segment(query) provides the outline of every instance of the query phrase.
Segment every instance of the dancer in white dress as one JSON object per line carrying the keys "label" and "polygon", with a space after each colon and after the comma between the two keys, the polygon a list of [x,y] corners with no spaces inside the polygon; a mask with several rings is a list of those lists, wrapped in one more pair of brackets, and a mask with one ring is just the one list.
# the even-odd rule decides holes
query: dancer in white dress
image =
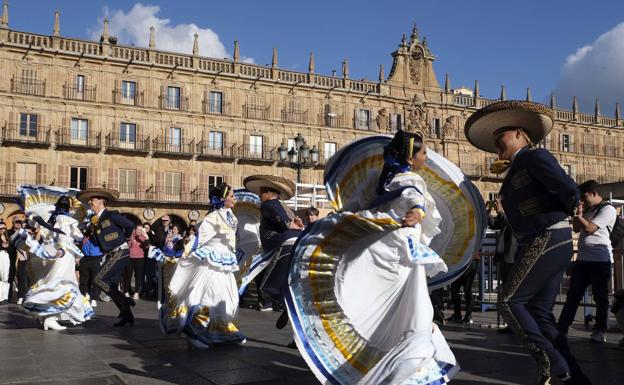
{"label": "dancer in white dress", "polygon": [[160,310],[160,322],[162,330],[167,334],[175,334],[185,336],[195,347],[204,348],[216,343],[245,343],[245,337],[234,324],[239,300],[235,274],[238,269],[235,244],[237,221],[231,210],[235,203],[232,189],[225,183],[213,188],[210,193],[212,210],[199,225],[198,234],[190,239],[189,244],[183,255],[178,261],[167,289],[168,298]]}
{"label": "dancer in white dress", "polygon": [[[365,138],[346,149],[350,158],[343,153],[333,163],[341,166],[329,167],[325,177],[331,199],[340,212],[316,222],[300,237],[296,244],[290,276],[290,290],[286,300],[298,348],[317,377],[324,384],[360,385],[387,384],[444,384],[460,369],[439,328],[433,322],[433,311],[428,291],[428,278],[446,274],[447,266],[443,259],[429,246],[433,238],[440,234],[441,215],[424,179],[416,171],[425,173],[426,148],[420,135],[399,131],[391,141],[384,137]],[[451,237],[467,237],[466,245],[474,245],[474,233],[454,235],[451,231]],[[332,183],[332,170],[344,173],[336,187]],[[384,142],[381,153],[369,154],[364,152]],[[456,189],[455,200],[462,200],[462,190]],[[383,169],[377,168],[383,158]]]}
{"label": "dancer in white dress", "polygon": [[[47,221],[35,213],[31,213],[31,217],[36,217],[39,224],[39,239],[34,238],[23,230],[13,238],[23,248],[27,249],[30,254],[39,258],[30,258],[31,268],[36,281],[27,292],[23,301],[23,307],[38,320],[42,321],[44,330],[64,330],[64,326],[59,325],[57,321],[68,321],[75,325],[79,324],[91,318],[94,313],[87,299],[80,294],[75,272],[76,260],[82,257],[82,253],[74,242],[81,240],[83,236],[78,226],[78,221],[69,214],[72,207],[72,197],[61,194],[50,217]],[[39,187],[45,191],[48,187]]]}

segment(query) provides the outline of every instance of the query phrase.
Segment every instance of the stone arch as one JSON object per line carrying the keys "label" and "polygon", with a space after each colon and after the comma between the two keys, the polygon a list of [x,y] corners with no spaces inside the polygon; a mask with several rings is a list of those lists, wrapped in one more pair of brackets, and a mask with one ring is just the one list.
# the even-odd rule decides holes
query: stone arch
{"label": "stone arch", "polygon": [[15,209],[6,216],[3,220],[8,228],[11,229],[13,226],[13,220],[18,219],[25,220],[26,216],[24,212],[20,209]]}

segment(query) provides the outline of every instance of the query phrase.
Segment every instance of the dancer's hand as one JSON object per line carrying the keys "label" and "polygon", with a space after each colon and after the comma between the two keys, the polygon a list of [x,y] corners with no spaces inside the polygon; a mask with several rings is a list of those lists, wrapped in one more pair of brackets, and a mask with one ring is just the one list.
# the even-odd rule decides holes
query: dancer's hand
{"label": "dancer's hand", "polygon": [[405,216],[402,221],[402,226],[405,227],[411,227],[417,224],[419,224],[423,222],[422,210],[415,208],[413,208],[408,211],[407,211]]}

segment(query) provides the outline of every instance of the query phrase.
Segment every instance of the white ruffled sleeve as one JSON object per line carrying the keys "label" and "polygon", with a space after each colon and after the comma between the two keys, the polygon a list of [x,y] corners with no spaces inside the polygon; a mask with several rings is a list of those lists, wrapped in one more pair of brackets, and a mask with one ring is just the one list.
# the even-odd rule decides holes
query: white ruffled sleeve
{"label": "white ruffled sleeve", "polygon": [[213,212],[206,216],[202,222],[198,230],[197,241],[198,246],[200,247],[204,245],[218,233],[219,229],[219,224],[216,215],[218,215],[217,211],[213,211]]}

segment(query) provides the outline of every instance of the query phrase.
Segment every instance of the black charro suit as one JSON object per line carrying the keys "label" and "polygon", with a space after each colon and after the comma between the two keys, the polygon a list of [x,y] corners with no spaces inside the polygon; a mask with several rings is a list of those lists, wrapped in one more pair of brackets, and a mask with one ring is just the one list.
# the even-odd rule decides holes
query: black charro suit
{"label": "black charro suit", "polygon": [[106,261],[95,279],[96,283],[103,291],[109,295],[119,309],[124,320],[132,318],[130,307],[134,302],[127,298],[119,291],[118,286],[129,260],[129,249],[126,242],[130,237],[135,226],[131,221],[116,211],[105,209],[100,214],[94,226],[94,234],[98,244],[106,256]]}
{"label": "black charro suit", "polygon": [[510,227],[519,242],[515,262],[499,295],[498,307],[503,317],[517,335],[521,337],[538,363],[539,373],[542,377],[559,376],[572,372],[573,377],[583,378],[581,371],[569,349],[566,336],[558,330],[552,310],[563,274],[572,256],[573,247],[568,217],[572,215],[579,200],[579,193],[576,185],[560,166],[552,154],[543,148],[532,149],[525,147],[516,154],[500,190],[501,202]]}

